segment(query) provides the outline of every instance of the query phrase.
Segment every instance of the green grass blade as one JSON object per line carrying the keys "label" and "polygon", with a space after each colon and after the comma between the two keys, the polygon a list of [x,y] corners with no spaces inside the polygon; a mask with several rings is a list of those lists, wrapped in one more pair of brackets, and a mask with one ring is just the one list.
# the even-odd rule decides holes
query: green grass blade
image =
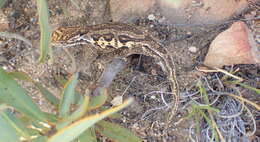
{"label": "green grass blade", "polygon": [[203,100],[207,105],[209,104],[209,100],[208,95],[205,88],[201,85],[201,83],[198,84],[198,85],[200,92],[201,96],[202,94]]}
{"label": "green grass blade", "polygon": [[70,112],[70,107],[73,103],[75,98],[74,99],[75,90],[74,92],[77,83],[78,73],[76,73],[76,74],[72,76],[66,84],[63,91],[62,95],[62,99],[59,107],[59,113],[60,117],[65,118],[68,116],[69,116]]}
{"label": "green grass blade", "polygon": [[33,83],[39,90],[48,101],[56,107],[58,107],[59,103],[59,99],[55,96],[49,91],[40,84],[41,83],[36,82],[30,78],[31,77],[26,74],[27,73],[21,72],[9,72],[8,74],[15,78]]}
{"label": "green grass blade", "polygon": [[46,141],[48,137],[46,136],[42,136],[38,137],[32,140],[32,142],[46,142]]}
{"label": "green grass blade", "polygon": [[217,142],[219,141],[219,136],[217,132],[215,126],[214,128],[212,120],[205,114],[206,113],[200,110],[198,110],[199,114],[203,116],[203,117],[206,121],[212,131],[212,135],[214,136],[211,137],[211,141],[213,141],[214,137]]}
{"label": "green grass blade", "polygon": [[84,132],[84,133],[79,136],[78,141],[79,142],[97,142],[96,134],[95,133],[95,129],[92,127],[90,128]]}
{"label": "green grass blade", "polygon": [[28,81],[29,82],[33,82],[31,83],[35,82],[24,72],[19,72],[16,71],[12,72],[8,72],[8,74],[14,78],[21,80]]}
{"label": "green grass blade", "polygon": [[20,142],[19,138],[15,130],[16,129],[12,129],[14,128],[7,122],[6,121],[2,116],[1,114],[0,117],[0,127],[1,125],[0,130],[0,142]]}
{"label": "green grass blade", "polygon": [[48,17],[49,19],[49,13],[48,6],[46,0],[37,0],[37,9],[39,17],[40,31],[41,29],[40,43],[41,53],[39,61],[42,62],[46,59],[47,55],[50,55],[51,53],[50,41],[51,39],[51,26],[50,28]]}
{"label": "green grass blade", "polygon": [[25,124],[12,114],[10,111],[6,110],[5,112],[0,113],[3,119],[5,119],[7,123],[8,123],[14,128],[18,135],[23,137],[24,138],[28,140],[30,139],[30,135],[34,132],[32,131],[31,131],[27,128],[26,128]]}
{"label": "green grass blade", "polygon": [[[80,105],[81,102],[79,101],[83,100],[83,94],[82,96],[79,92],[75,91],[75,97],[73,98],[75,98],[73,103],[77,105],[77,106]],[[67,81],[64,77],[56,75],[54,76],[55,78],[59,83],[60,84],[63,86],[65,86]]]}
{"label": "green grass blade", "polygon": [[87,109],[89,101],[89,96],[85,96],[85,97],[81,104],[73,113],[63,120],[58,124],[57,123],[56,129],[58,129],[58,130],[68,125],[74,121],[78,119],[84,115],[87,111]]}
{"label": "green grass blade", "polygon": [[103,87],[100,91],[100,95],[96,96],[92,96],[90,100],[89,106],[89,110],[95,109],[101,107],[106,101],[108,97],[107,90],[104,88]]}
{"label": "green grass blade", "polygon": [[81,117],[85,114],[86,114],[88,105],[89,103],[89,96],[85,96],[84,100],[80,106],[79,105],[78,109],[77,109],[66,119],[68,120],[72,120],[73,121]]}
{"label": "green grass blade", "polygon": [[50,123],[56,123],[58,119],[58,116],[57,115],[45,112],[43,113],[47,116]]}
{"label": "green grass blade", "polygon": [[42,121],[47,121],[48,119],[35,103],[32,100],[27,94],[25,90],[9,75],[1,68],[0,69],[0,102],[3,102],[13,107],[24,114],[25,115],[30,118],[35,119]]}
{"label": "green grass blade", "polygon": [[9,108],[12,108],[10,107],[6,104],[0,104],[0,113],[5,110]]}
{"label": "green grass blade", "polygon": [[47,89],[43,87],[40,83],[36,82],[34,82],[34,84],[40,91],[46,99],[47,100],[53,105],[57,108],[58,108],[59,104],[59,99],[55,96]]}
{"label": "green grass blade", "polygon": [[133,133],[127,129],[122,127],[117,124],[111,123],[112,122],[103,121],[103,120],[97,123],[97,125],[96,130],[113,141],[120,142],[142,142],[142,139],[137,136]]}
{"label": "green grass blade", "polygon": [[238,82],[234,82],[232,83],[237,84],[243,87],[256,92],[259,96],[260,94],[260,89],[252,87],[243,83]]}
{"label": "green grass blade", "polygon": [[133,99],[129,99],[122,104],[116,107],[110,109],[98,114],[90,116],[85,117],[79,120],[64,128],[57,132],[46,141],[48,142],[70,142],[70,141],[75,139],[80,135],[86,130],[94,125],[94,124],[108,116],[120,110],[121,110],[129,105],[133,102]]}

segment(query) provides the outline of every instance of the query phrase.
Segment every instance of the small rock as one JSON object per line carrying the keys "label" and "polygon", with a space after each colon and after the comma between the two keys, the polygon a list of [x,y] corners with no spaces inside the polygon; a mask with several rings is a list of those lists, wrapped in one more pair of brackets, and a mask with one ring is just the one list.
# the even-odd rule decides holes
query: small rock
{"label": "small rock", "polygon": [[157,18],[153,15],[155,14],[151,14],[149,15],[148,15],[147,19],[148,17],[148,19],[153,21],[154,20]]}
{"label": "small rock", "polygon": [[255,41],[253,39],[252,33],[244,22],[236,22],[232,24],[230,28],[225,31],[221,33],[213,40],[211,44],[208,52],[205,58],[204,64],[208,66],[215,67],[222,67],[225,65],[246,64],[253,64],[260,63],[260,54],[258,50],[257,49],[257,45]]}
{"label": "small rock", "polygon": [[1,67],[5,70],[8,70],[8,67],[4,65],[4,66]]}
{"label": "small rock", "polygon": [[151,99],[156,99],[156,97],[157,96],[153,95],[152,94]]}
{"label": "small rock", "polygon": [[122,104],[123,102],[123,97],[121,96],[117,96],[110,102],[113,106],[117,106]]}
{"label": "small rock", "polygon": [[151,72],[152,75],[158,75],[156,70],[154,69],[152,69]]}
{"label": "small rock", "polygon": [[192,46],[187,49],[192,53],[196,53],[197,52],[197,48],[194,46]]}

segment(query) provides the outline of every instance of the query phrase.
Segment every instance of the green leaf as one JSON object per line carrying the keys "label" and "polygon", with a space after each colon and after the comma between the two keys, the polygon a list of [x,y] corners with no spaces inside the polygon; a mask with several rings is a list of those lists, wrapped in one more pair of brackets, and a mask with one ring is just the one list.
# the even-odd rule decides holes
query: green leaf
{"label": "green leaf", "polygon": [[127,129],[126,129],[122,127],[117,124],[116,124],[102,120],[95,125],[97,125],[96,130],[113,141],[118,142],[142,142],[142,139],[137,136]]}
{"label": "green leaf", "polygon": [[39,83],[31,79],[32,78],[25,73],[23,72],[9,72],[8,74],[15,78],[33,83],[39,90],[48,101],[56,107],[58,107],[59,103],[59,101],[57,97],[55,96],[49,91],[45,88]]}
{"label": "green leaf", "polygon": [[[83,100],[83,96],[82,98],[83,94],[82,96],[79,92],[75,91],[75,95],[74,99],[75,97],[73,104],[75,104],[79,105],[81,102],[79,101]],[[63,86],[65,86],[67,81],[66,79],[63,78],[65,77],[56,75],[54,76],[57,81]]]}
{"label": "green leaf", "polygon": [[234,84],[238,84],[243,87],[256,92],[259,96],[260,94],[260,89],[255,88],[250,86],[243,83],[237,82],[233,82]]}
{"label": "green leaf", "polygon": [[8,72],[8,74],[14,78],[21,80],[28,81],[29,82],[33,82],[31,83],[35,82],[25,73],[23,72],[19,72],[15,71],[13,72]]}
{"label": "green leaf", "polygon": [[64,128],[57,132],[46,141],[48,142],[70,142],[70,141],[75,139],[80,135],[86,130],[94,125],[94,124],[108,116],[126,107],[129,105],[133,102],[133,99],[129,99],[122,104],[116,107],[110,109],[98,114],[90,116],[85,117],[79,120]]}
{"label": "green leaf", "polygon": [[58,119],[57,117],[59,117],[57,115],[45,112],[44,113],[48,118],[49,122],[54,123],[56,123]]}
{"label": "green leaf", "polygon": [[10,107],[6,104],[0,104],[0,113],[5,110],[9,108],[12,108]]}
{"label": "green leaf", "polygon": [[52,54],[50,53],[51,51],[50,43],[51,39],[51,26],[50,28],[48,17],[49,19],[49,13],[48,6],[46,0],[37,0],[37,9],[39,17],[40,31],[41,29],[40,43],[41,53],[39,61],[42,62],[46,59],[47,55]]}
{"label": "green leaf", "polygon": [[16,132],[14,128],[7,122],[6,121],[2,116],[1,114],[0,116],[0,127],[1,125],[0,130],[0,142],[20,142],[19,137],[18,137]]}
{"label": "green leaf", "polygon": [[208,106],[209,102],[208,95],[205,88],[203,87],[201,83],[198,84],[198,85],[200,92],[201,96],[202,94],[203,100]]}
{"label": "green leaf", "polygon": [[115,113],[111,115],[108,117],[111,119],[118,119],[122,118],[122,115],[119,113]]}
{"label": "green leaf", "polygon": [[96,96],[92,96],[90,100],[89,106],[89,110],[95,109],[101,107],[106,101],[108,97],[107,90],[108,89],[102,88],[100,91],[100,95]]}
{"label": "green leaf", "polygon": [[198,110],[199,113],[202,117],[203,115],[203,117],[206,121],[212,131],[212,135],[214,136],[212,136],[210,141],[213,141],[214,137],[216,141],[219,141],[219,137],[217,131],[213,125],[212,120],[205,114],[206,113],[201,110]]}
{"label": "green leaf", "polygon": [[12,79],[12,77],[5,72],[1,67],[0,69],[0,102],[3,102],[13,107],[24,114],[25,115],[30,118],[39,120],[43,121],[47,121],[48,119],[44,114],[32,100],[27,94],[25,90],[19,86],[19,85],[16,81]]}
{"label": "green leaf", "polygon": [[1,9],[4,5],[6,1],[7,0],[0,0],[0,7]]}
{"label": "green leaf", "polygon": [[89,96],[85,96],[84,100],[80,106],[79,105],[78,109],[77,109],[66,119],[68,120],[72,120],[73,121],[81,117],[85,114],[86,114],[88,105],[89,103]]}
{"label": "green leaf", "polygon": [[57,108],[58,108],[59,104],[59,99],[55,96],[47,89],[43,87],[40,83],[36,82],[34,82],[34,84],[40,91],[46,99],[47,100],[53,105]]}
{"label": "green leaf", "polygon": [[97,142],[96,134],[95,133],[95,129],[92,127],[90,128],[81,134],[78,139],[78,142]]}
{"label": "green leaf", "polygon": [[23,122],[18,119],[12,114],[11,115],[10,111],[5,110],[7,111],[0,113],[1,117],[11,126],[12,126],[15,131],[16,131],[19,136],[21,136],[26,139],[30,139],[30,134],[31,134],[29,130],[29,128],[28,130],[24,124]]}
{"label": "green leaf", "polygon": [[69,116],[63,120],[58,124],[57,125],[56,127],[58,130],[66,126],[76,120],[83,116],[87,111],[87,109],[89,101],[89,96],[85,96],[84,100],[83,100],[81,105],[80,105],[78,109],[77,109]]}
{"label": "green leaf", "polygon": [[32,142],[46,142],[46,141],[48,137],[46,136],[40,136],[32,140]]}
{"label": "green leaf", "polygon": [[75,91],[74,92],[77,83],[78,73],[77,73],[71,77],[65,86],[63,90],[61,103],[60,104],[59,109],[59,113],[60,117],[64,118],[68,116],[70,113],[70,107],[73,103],[75,98],[74,99],[74,95]]}

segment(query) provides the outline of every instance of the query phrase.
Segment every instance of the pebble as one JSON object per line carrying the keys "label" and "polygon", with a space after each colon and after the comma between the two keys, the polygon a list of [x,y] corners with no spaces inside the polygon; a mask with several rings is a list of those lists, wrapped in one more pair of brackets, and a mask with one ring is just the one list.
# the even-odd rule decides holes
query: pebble
{"label": "pebble", "polygon": [[192,53],[196,53],[197,52],[197,48],[194,46],[192,46],[187,49]]}
{"label": "pebble", "polygon": [[152,94],[151,99],[156,99],[156,97],[157,96],[153,95]]}
{"label": "pebble", "polygon": [[4,31],[9,29],[9,22],[7,17],[1,10],[0,13],[0,31]]}
{"label": "pebble", "polygon": [[157,18],[153,15],[155,14],[151,14],[149,15],[148,15],[147,19],[148,17],[148,19],[153,21],[154,20]]}

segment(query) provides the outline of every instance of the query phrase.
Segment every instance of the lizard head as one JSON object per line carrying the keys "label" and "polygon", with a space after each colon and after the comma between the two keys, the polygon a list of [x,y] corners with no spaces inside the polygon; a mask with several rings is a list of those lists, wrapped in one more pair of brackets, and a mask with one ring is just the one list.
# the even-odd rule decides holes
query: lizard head
{"label": "lizard head", "polygon": [[51,42],[53,46],[62,47],[69,47],[81,44],[92,44],[94,42],[93,39],[87,36],[87,32],[85,31],[80,27],[61,27],[53,31],[53,32],[51,36]]}

